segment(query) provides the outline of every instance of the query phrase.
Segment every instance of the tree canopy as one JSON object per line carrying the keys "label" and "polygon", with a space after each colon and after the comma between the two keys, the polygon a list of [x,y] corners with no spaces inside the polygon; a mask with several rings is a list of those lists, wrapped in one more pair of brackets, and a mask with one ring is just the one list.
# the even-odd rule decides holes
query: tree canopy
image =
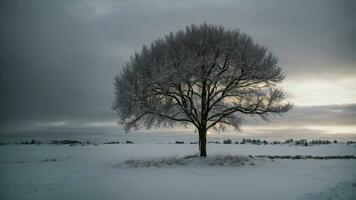
{"label": "tree canopy", "polygon": [[285,78],[278,64],[278,59],[267,48],[255,43],[251,37],[236,30],[225,29],[224,27],[205,23],[201,25],[191,25],[182,30],[175,33],[170,33],[163,38],[158,39],[149,46],[143,46],[141,52],[132,55],[130,61],[125,64],[120,74],[115,77],[115,101],[112,109],[117,112],[126,130],[164,126],[181,125],[191,124],[198,130],[201,155],[206,156],[205,144],[206,140],[206,132],[211,128],[230,126],[239,128],[243,119],[253,116],[258,116],[264,120],[268,120],[268,115],[285,113],[292,108],[291,104],[285,101],[286,95],[278,85]]}

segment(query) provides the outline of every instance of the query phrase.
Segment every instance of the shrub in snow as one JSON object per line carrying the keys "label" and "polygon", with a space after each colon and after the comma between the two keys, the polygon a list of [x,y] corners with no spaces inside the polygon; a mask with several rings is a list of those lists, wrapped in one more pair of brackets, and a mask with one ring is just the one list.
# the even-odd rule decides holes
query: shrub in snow
{"label": "shrub in snow", "polygon": [[288,144],[294,143],[292,142],[295,140],[291,139],[287,139],[289,140],[284,140],[286,141],[283,143]]}
{"label": "shrub in snow", "polygon": [[38,145],[42,144],[42,142],[37,140],[29,140],[31,141],[26,141],[20,142],[20,144],[27,145],[34,145],[34,144]]}
{"label": "shrub in snow", "polygon": [[246,139],[244,137],[240,143],[241,144],[246,144],[246,143],[250,144],[259,145],[263,144],[267,144],[269,143],[265,140],[261,141],[260,139]]}
{"label": "shrub in snow", "polygon": [[347,141],[347,145],[356,143],[356,141]]}
{"label": "shrub in snow", "polygon": [[127,140],[126,143],[127,144],[134,144],[134,142],[132,141]]}
{"label": "shrub in snow", "polygon": [[209,144],[222,144],[218,141],[208,141]]}
{"label": "shrub in snow", "polygon": [[8,145],[10,143],[8,142],[0,142],[0,145]]}
{"label": "shrub in snow", "polygon": [[75,140],[53,140],[49,143],[52,144],[59,144],[57,145],[62,144],[67,144],[72,145],[79,144],[83,144],[83,142]]}
{"label": "shrub in snow", "polygon": [[252,144],[261,145],[262,144],[261,140],[257,139],[256,141],[255,138],[252,142]]}
{"label": "shrub in snow", "polygon": [[184,157],[176,157],[176,156],[156,158],[150,159],[135,159],[127,160],[124,164],[130,167],[159,167],[182,166],[186,166],[190,165],[201,166],[239,166],[248,164],[249,165],[254,165],[253,157],[244,156],[238,155],[233,156],[231,155],[213,155],[208,157],[202,158],[197,155],[189,155]]}
{"label": "shrub in snow", "polygon": [[107,142],[102,143],[104,144],[120,144],[120,142],[118,141],[111,141]]}
{"label": "shrub in snow", "polygon": [[272,144],[274,145],[281,144],[281,142],[279,141],[273,141]]}
{"label": "shrub in snow", "polygon": [[225,140],[224,139],[223,144],[232,144],[232,141],[229,139]]}
{"label": "shrub in snow", "polygon": [[175,144],[184,144],[184,141],[175,141]]}
{"label": "shrub in snow", "polygon": [[300,155],[296,155],[296,157],[295,155],[293,159],[305,159],[305,156]]}
{"label": "shrub in snow", "polygon": [[327,140],[312,140],[310,143],[314,145],[316,144],[320,145],[318,144],[331,144],[331,141]]}
{"label": "shrub in snow", "polygon": [[294,143],[295,145],[308,146],[308,141],[305,139],[301,139],[299,140],[295,140]]}
{"label": "shrub in snow", "polygon": [[48,158],[43,160],[45,162],[54,162],[59,160],[55,158]]}

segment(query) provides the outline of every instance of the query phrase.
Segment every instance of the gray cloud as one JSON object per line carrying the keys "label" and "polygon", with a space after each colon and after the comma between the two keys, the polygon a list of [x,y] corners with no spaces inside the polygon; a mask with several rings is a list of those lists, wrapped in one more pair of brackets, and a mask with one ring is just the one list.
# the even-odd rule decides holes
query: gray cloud
{"label": "gray cloud", "polygon": [[[2,1],[0,8],[0,22],[1,26],[0,39],[0,64],[1,68],[0,79],[0,127],[32,126],[28,124],[44,121],[70,121],[84,124],[88,122],[115,120],[115,115],[111,112],[110,107],[113,100],[112,79],[120,70],[121,66],[134,51],[139,51],[143,44],[147,44],[169,32],[179,30],[192,23],[201,23],[205,21],[240,30],[253,36],[255,40],[267,46],[276,53],[280,59],[280,63],[287,75],[287,79],[296,79],[317,76],[315,79],[331,76],[340,79],[347,77],[356,78],[356,62],[354,54],[356,50],[356,32],[355,15],[356,4],[352,1],[281,1],[168,1],[40,1]],[[337,114],[329,107],[297,108],[286,117],[275,120],[275,124],[290,123],[302,126],[312,120],[321,124],[330,123],[352,125],[355,118],[354,106]]]}
{"label": "gray cloud", "polygon": [[350,104],[346,105],[338,105],[316,106],[296,106],[289,112],[284,115],[280,116],[271,117],[271,121],[270,125],[275,126],[280,126],[287,125],[296,127],[311,126],[349,126],[356,125],[356,104]]}

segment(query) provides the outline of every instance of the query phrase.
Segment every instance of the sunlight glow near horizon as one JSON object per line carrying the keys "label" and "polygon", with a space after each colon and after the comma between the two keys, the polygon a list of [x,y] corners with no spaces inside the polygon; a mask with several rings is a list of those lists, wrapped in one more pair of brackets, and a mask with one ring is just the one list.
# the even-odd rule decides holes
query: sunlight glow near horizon
{"label": "sunlight glow near horizon", "polygon": [[288,99],[295,105],[306,106],[331,105],[338,105],[345,104],[356,103],[356,79],[347,79],[343,80],[310,80],[286,81],[283,85],[288,94],[290,95]]}

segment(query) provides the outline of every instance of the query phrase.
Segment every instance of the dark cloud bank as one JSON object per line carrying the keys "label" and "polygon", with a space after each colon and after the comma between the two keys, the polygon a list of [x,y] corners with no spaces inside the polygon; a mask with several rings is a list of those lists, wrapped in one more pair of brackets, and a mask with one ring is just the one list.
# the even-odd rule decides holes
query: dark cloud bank
{"label": "dark cloud bank", "polygon": [[[111,124],[117,119],[110,109],[113,98],[112,79],[132,53],[139,50],[143,44],[147,44],[169,32],[179,30],[192,23],[201,23],[205,21],[238,29],[251,35],[259,42],[269,47],[280,59],[280,63],[289,80],[317,79],[354,79],[356,75],[356,22],[356,4],[352,1],[278,1],[192,1],[172,2],[162,1],[0,1],[0,64],[1,68],[0,79],[0,135],[48,133],[55,134],[65,132],[69,134],[112,132],[121,130]],[[294,126],[300,128],[310,125],[318,125],[351,126],[356,124],[356,104],[304,107],[296,105],[295,109],[284,117],[275,119],[269,126]]]}

